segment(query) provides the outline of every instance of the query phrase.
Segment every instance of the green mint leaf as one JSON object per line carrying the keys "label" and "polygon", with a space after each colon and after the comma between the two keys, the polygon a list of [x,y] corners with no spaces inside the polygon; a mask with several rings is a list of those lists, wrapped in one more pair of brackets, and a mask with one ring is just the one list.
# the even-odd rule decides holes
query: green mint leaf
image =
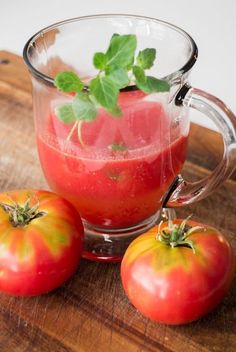
{"label": "green mint leaf", "polygon": [[69,124],[73,123],[76,119],[75,115],[72,108],[72,103],[66,103],[58,107],[56,107],[55,111],[58,118],[58,119],[67,124]]}
{"label": "green mint leaf", "polygon": [[133,58],[130,62],[126,67],[127,72],[128,71],[132,70],[134,63],[134,56]]}
{"label": "green mint leaf", "polygon": [[117,33],[113,33],[112,38],[111,36],[111,40],[113,37],[119,36],[121,35]]}
{"label": "green mint leaf", "polygon": [[81,120],[91,121],[95,119],[97,114],[96,108],[95,104],[91,101],[89,96],[88,93],[83,92],[79,92],[74,99],[72,104],[72,108],[76,119]]}
{"label": "green mint leaf", "polygon": [[160,80],[156,78],[151,76],[147,76],[145,82],[141,82],[137,80],[136,79],[136,83],[139,89],[140,89],[146,93],[162,92],[166,92],[170,90],[170,86],[167,81],[163,80]]}
{"label": "green mint leaf", "polygon": [[113,151],[118,152],[122,152],[127,150],[128,148],[122,143],[114,143],[110,145],[107,147]]}
{"label": "green mint leaf", "polygon": [[156,56],[156,49],[152,48],[147,48],[143,50],[139,52],[139,53],[136,60],[137,60],[137,65],[144,69],[149,69],[153,66]]}
{"label": "green mint leaf", "polygon": [[116,105],[116,106],[110,109],[107,109],[108,112],[114,117],[121,117],[122,115],[122,111],[118,105]]}
{"label": "green mint leaf", "polygon": [[133,73],[135,77],[137,86],[139,84],[145,84],[146,80],[146,76],[144,71],[143,68],[142,68],[138,66],[133,66]]}
{"label": "green mint leaf", "polygon": [[137,43],[136,35],[113,35],[110,42],[108,49],[106,53],[107,63],[108,66],[114,66],[118,67],[125,68],[133,61]]}
{"label": "green mint leaf", "polygon": [[127,72],[124,68],[115,68],[111,70],[107,70],[106,75],[108,77],[117,85],[119,89],[126,87],[129,83],[129,78]]}
{"label": "green mint leaf", "polygon": [[58,74],[57,75],[55,78],[54,83],[57,88],[62,91],[67,92],[79,92],[83,89],[84,85],[83,83],[78,76],[78,75],[73,72],[66,71]]}
{"label": "green mint leaf", "polygon": [[97,52],[96,54],[95,52],[93,59],[93,63],[96,68],[100,70],[104,70],[106,67],[106,65],[107,59],[105,54],[101,52]]}
{"label": "green mint leaf", "polygon": [[100,105],[108,110],[114,109],[116,107],[117,103],[118,96],[119,90],[117,86],[109,77],[105,76],[99,77],[101,76],[98,76],[90,82],[90,90],[91,94],[95,97],[97,101]]}

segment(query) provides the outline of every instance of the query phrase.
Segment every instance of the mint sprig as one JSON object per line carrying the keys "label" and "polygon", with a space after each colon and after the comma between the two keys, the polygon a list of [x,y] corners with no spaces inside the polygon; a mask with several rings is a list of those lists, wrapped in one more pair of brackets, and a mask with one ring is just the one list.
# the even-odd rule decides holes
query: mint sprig
{"label": "mint sprig", "polygon": [[[74,123],[79,127],[78,121],[90,121],[95,120],[99,106],[103,108],[114,116],[121,116],[122,112],[118,104],[119,90],[131,85],[136,85],[138,88],[146,93],[163,92],[169,91],[170,87],[168,82],[151,76],[146,75],[145,71],[152,67],[156,58],[156,50],[153,48],[147,48],[139,52],[135,59],[135,55],[137,44],[137,40],[136,35],[130,34],[125,35],[113,34],[106,52],[96,52],[93,57],[93,65],[99,70],[96,76],[86,85],[76,73],[67,71],[58,73],[54,81],[55,86],[61,91],[69,93],[76,93],[71,103],[65,103],[56,108],[56,114],[61,121],[69,124]],[[79,137],[81,133],[78,131]]]}

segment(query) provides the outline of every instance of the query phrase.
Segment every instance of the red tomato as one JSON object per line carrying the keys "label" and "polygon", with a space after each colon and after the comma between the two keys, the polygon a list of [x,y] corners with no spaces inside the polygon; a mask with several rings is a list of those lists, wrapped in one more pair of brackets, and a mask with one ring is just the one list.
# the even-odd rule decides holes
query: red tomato
{"label": "red tomato", "polygon": [[81,257],[82,246],[83,228],[81,220],[79,215],[70,203],[57,195],[50,192],[38,190],[18,190],[0,194],[0,291],[16,295],[36,295],[45,293],[59,286],[74,273]]}
{"label": "red tomato", "polygon": [[181,224],[182,220],[176,220],[168,228],[168,223],[164,223],[157,227],[153,228],[133,241],[128,248],[121,263],[121,276],[124,289],[132,304],[147,317],[158,322],[168,324],[184,324],[195,320],[201,317],[211,310],[222,300],[230,285],[234,274],[234,257],[232,248],[227,240],[216,229],[191,221]]}

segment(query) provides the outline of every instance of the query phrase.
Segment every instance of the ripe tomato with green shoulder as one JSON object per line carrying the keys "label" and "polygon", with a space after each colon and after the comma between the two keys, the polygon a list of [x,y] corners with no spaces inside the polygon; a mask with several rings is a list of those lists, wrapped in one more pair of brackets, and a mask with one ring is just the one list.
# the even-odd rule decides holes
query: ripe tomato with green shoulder
{"label": "ripe tomato with green shoulder", "polygon": [[83,236],[83,226],[79,215],[75,209],[69,202],[55,194],[47,191],[39,190],[18,190],[2,193],[0,193],[0,291],[15,295],[24,295],[28,296],[46,293],[59,286],[74,273],[79,263],[81,257]]}
{"label": "ripe tomato with green shoulder", "polygon": [[223,235],[214,228],[192,221],[188,217],[185,221],[176,219],[172,222],[161,223],[158,227],[153,228],[133,241],[128,248],[121,263],[121,276],[124,289],[131,303],[145,316],[155,321],[166,324],[184,324],[198,319],[210,311],[221,302],[229,288],[234,274],[234,255],[231,245]]}

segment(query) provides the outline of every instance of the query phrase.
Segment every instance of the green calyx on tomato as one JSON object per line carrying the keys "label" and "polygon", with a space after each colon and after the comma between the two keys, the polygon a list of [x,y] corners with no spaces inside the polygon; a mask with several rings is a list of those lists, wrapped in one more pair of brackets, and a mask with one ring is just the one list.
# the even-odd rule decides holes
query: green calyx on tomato
{"label": "green calyx on tomato", "polygon": [[45,215],[47,213],[46,212],[38,210],[39,206],[39,201],[32,205],[30,205],[31,201],[31,200],[30,196],[23,205],[18,204],[16,203],[13,205],[8,204],[4,203],[0,203],[0,207],[9,215],[9,220],[14,227],[18,227],[28,225],[32,220],[40,217]]}
{"label": "green calyx on tomato", "polygon": [[187,224],[188,220],[190,219],[191,215],[184,220],[179,224],[174,224],[170,219],[167,226],[163,228],[161,228],[161,226],[163,222],[160,223],[158,229],[157,239],[165,243],[171,247],[173,248],[179,246],[187,247],[192,249],[195,254],[195,250],[194,245],[192,241],[188,239],[189,236],[194,233],[200,231],[204,231],[204,227],[196,226],[192,227],[188,225]]}

